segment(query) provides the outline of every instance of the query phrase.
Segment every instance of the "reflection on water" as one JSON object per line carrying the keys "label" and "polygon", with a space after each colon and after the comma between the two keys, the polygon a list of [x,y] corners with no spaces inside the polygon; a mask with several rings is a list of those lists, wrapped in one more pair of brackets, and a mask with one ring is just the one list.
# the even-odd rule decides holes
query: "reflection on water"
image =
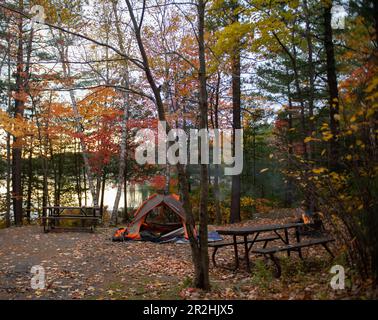
{"label": "reflection on water", "polygon": [[[149,188],[143,185],[131,185],[133,186],[128,186],[127,191],[127,206],[130,208],[136,208],[150,195]],[[108,206],[108,209],[112,209],[113,207],[117,191],[117,188],[111,186],[107,186],[105,190],[104,202],[104,206]],[[119,208],[124,208],[124,193],[123,191],[119,203]],[[87,195],[88,203],[92,203],[92,196],[88,193]]]}
{"label": "reflection on water", "polygon": [[[145,185],[130,185],[127,189],[127,204],[128,208],[137,208],[150,194],[150,189]],[[105,189],[104,202],[104,206],[107,206],[107,210],[112,210],[117,192],[117,188],[112,185],[108,185]],[[6,188],[4,184],[0,184],[0,193],[1,201],[5,200]],[[37,210],[41,203],[33,203],[34,211],[33,209],[32,217],[36,216],[37,218],[38,214]],[[124,193],[122,190],[122,194],[119,203],[119,208],[124,208]],[[89,207],[92,203],[92,199],[91,195],[89,191],[87,191],[87,204]],[[2,218],[5,212],[3,211],[5,206],[0,208],[0,219]],[[84,193],[83,196],[82,204],[84,207]],[[50,200],[54,199],[52,194],[50,199]],[[78,205],[78,203],[72,203],[72,205]],[[76,202],[77,200],[76,195],[74,198]],[[40,197],[42,197],[42,193],[40,191]]]}

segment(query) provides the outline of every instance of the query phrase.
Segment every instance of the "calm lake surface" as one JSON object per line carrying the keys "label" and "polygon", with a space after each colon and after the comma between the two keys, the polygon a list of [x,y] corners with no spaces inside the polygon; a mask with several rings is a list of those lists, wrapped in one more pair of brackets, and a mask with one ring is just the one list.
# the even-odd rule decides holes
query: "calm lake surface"
{"label": "calm lake surface", "polygon": [[[129,208],[136,208],[150,195],[150,191],[148,187],[144,185],[133,185],[127,187],[127,203]],[[108,210],[112,210],[117,191],[117,188],[111,185],[105,186],[104,204]],[[6,194],[6,190],[5,183],[0,183],[0,194],[1,200],[5,199]],[[37,203],[38,204],[34,204],[35,210],[33,210],[32,217],[38,217],[38,213],[36,209],[42,205]],[[91,195],[89,191],[87,191],[87,204],[88,206],[92,205],[92,199]],[[124,207],[124,193],[122,190],[121,200],[120,198],[119,207],[120,209]],[[3,208],[0,208],[0,219],[4,216]],[[82,205],[85,205],[84,200],[84,193],[83,195],[83,201]],[[54,199],[52,194],[50,200]],[[77,197],[75,197],[74,201],[77,201]],[[77,203],[73,205],[79,205]]]}

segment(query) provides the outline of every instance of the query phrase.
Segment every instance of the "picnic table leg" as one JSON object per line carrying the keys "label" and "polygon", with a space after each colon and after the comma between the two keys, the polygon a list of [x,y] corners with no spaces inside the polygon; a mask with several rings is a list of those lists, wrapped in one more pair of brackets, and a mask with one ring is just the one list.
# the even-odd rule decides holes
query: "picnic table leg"
{"label": "picnic table leg", "polygon": [[261,232],[257,232],[252,241],[250,244],[249,249],[248,247],[248,251],[249,253],[252,248],[258,237],[260,233]]}
{"label": "picnic table leg", "polygon": [[248,244],[248,239],[247,235],[244,235],[244,239],[245,253],[245,257],[247,269],[249,272],[250,270],[249,253]]}
{"label": "picnic table leg", "polygon": [[[285,227],[284,233],[285,231],[285,241],[287,245],[289,244],[289,240],[288,231]],[[290,257],[290,250],[288,250],[287,253],[288,257]]]}
{"label": "picnic table leg", "polygon": [[236,235],[233,235],[234,248],[235,260],[235,266],[234,270],[237,270],[239,266],[238,250],[237,245],[237,240]]}
{"label": "picnic table leg", "polygon": [[43,229],[46,234],[46,208],[44,207],[42,211],[42,221],[41,219],[42,223]]}
{"label": "picnic table leg", "polygon": [[212,259],[214,267],[218,266],[216,265],[215,256],[218,249],[218,247],[214,247],[214,249],[212,255]]}
{"label": "picnic table leg", "polygon": [[[51,222],[48,220],[46,220],[46,230],[48,233],[51,229]],[[47,217],[51,217],[53,215],[53,211],[50,207],[48,210]]]}
{"label": "picnic table leg", "polygon": [[[297,226],[295,229],[296,240],[298,244],[300,241],[300,234],[299,229]],[[298,251],[299,256],[302,260],[303,258],[301,248],[299,248]]]}
{"label": "picnic table leg", "polygon": [[333,259],[335,257],[333,253],[330,249],[326,243],[323,243],[322,245],[331,256]]}
{"label": "picnic table leg", "polygon": [[270,258],[274,264],[275,266],[275,277],[278,278],[281,276],[281,268],[279,260],[273,253],[271,253],[269,254]]}
{"label": "picnic table leg", "polygon": [[51,220],[46,220],[45,223],[46,228],[45,231],[47,233],[52,229],[51,226]]}
{"label": "picnic table leg", "polygon": [[[53,219],[50,221],[52,229],[54,229],[56,227],[60,227],[60,219]],[[54,215],[55,216],[59,216],[59,217],[64,213],[64,209],[62,210],[58,209]]]}

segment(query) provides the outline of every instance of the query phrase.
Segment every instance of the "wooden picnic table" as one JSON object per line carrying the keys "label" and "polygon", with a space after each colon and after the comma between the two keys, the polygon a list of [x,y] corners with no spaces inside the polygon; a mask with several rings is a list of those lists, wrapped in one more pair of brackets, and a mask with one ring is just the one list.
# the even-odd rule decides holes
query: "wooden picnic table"
{"label": "wooden picnic table", "polygon": [[[289,229],[295,229],[295,235],[297,243],[300,242],[300,234],[297,229],[305,224],[303,223],[288,223],[286,224],[281,224],[263,225],[246,227],[234,228],[225,228],[216,230],[219,234],[228,236],[232,236],[233,239],[232,244],[234,248],[235,260],[235,267],[231,270],[237,270],[239,267],[239,263],[238,244],[244,244],[245,258],[248,270],[250,270],[249,253],[251,249],[255,242],[259,242],[259,236],[263,233],[271,232],[275,233],[276,237],[272,240],[278,239],[282,241],[285,245],[289,245]],[[216,247],[213,254],[213,261],[215,265],[215,259]],[[278,232],[282,230],[285,232],[283,236]],[[241,241],[236,239],[241,236],[244,239]],[[301,258],[302,257],[301,252],[299,247],[298,252]],[[288,256],[290,256],[290,251],[287,251]],[[268,241],[266,241],[264,247],[266,246]],[[252,239],[248,238],[252,236]]]}
{"label": "wooden picnic table", "polygon": [[[90,206],[92,207],[83,206],[85,207],[65,206],[48,206],[44,207],[46,214],[45,216],[42,216],[42,222],[45,233],[56,227],[57,222],[61,220],[78,220],[82,221],[82,226],[84,229],[84,221],[88,221],[91,223],[90,230],[93,231],[98,221],[101,220],[101,211],[100,207]],[[77,214],[63,214],[67,210],[73,210],[80,212]]]}

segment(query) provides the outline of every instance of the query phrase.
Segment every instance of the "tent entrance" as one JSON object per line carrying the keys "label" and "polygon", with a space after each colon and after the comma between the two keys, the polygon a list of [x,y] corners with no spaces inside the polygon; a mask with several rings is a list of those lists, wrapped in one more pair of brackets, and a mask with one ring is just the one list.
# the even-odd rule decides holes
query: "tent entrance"
{"label": "tent entrance", "polygon": [[152,236],[158,238],[180,228],[182,228],[183,224],[182,220],[173,210],[168,207],[164,205],[160,205],[151,210],[145,217],[141,225],[140,229],[140,233],[143,238],[147,238],[149,241]]}
{"label": "tent entrance", "polygon": [[182,223],[181,222],[175,223],[163,223],[149,222],[141,225],[140,231],[142,231],[146,230],[154,233],[158,233],[161,235],[163,235],[177,229],[182,227]]}

